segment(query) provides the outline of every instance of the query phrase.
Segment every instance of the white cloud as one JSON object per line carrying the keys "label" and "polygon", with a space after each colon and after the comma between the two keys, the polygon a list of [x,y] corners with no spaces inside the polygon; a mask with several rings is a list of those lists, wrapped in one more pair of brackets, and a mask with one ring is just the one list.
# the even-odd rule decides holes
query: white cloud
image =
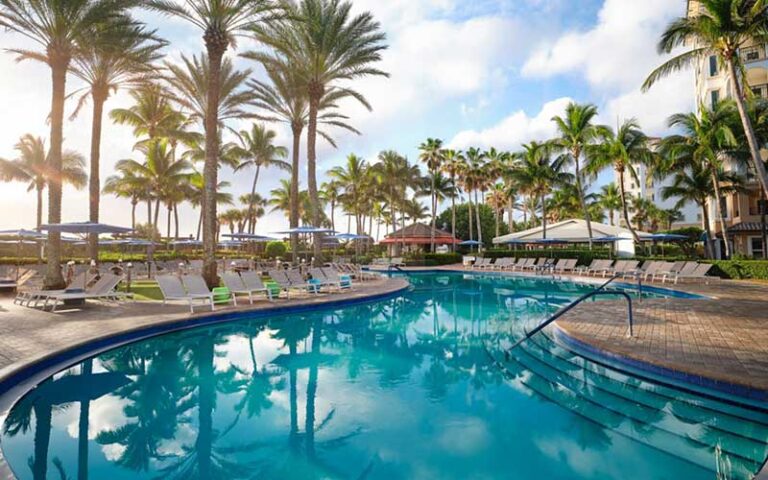
{"label": "white cloud", "polygon": [[525,76],[542,77],[570,73],[581,75],[594,87],[623,88],[637,88],[650,71],[660,60],[654,49],[660,33],[672,18],[684,14],[684,3],[665,0],[646,0],[641,2],[621,0],[606,0],[598,15],[598,22],[592,29],[566,33],[553,42],[536,51],[525,63],[522,71]]}
{"label": "white cloud", "polygon": [[562,114],[566,106],[572,101],[570,98],[564,97],[545,103],[537,114],[532,117],[522,110],[515,112],[503,119],[495,125],[483,130],[467,130],[457,133],[449,143],[449,147],[462,149],[474,146],[484,148],[494,147],[498,149],[513,150],[518,148],[522,144],[534,140],[545,140],[552,137],[555,133],[555,126],[550,118]]}

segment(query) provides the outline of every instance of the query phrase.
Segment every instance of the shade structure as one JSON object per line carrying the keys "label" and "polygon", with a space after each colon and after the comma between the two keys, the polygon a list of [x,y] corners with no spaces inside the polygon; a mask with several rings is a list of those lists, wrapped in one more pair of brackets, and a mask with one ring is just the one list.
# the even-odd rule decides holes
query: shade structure
{"label": "shade structure", "polygon": [[11,230],[4,230],[0,231],[0,237],[11,237],[19,239],[45,239],[46,235],[40,232],[33,230],[19,229]]}
{"label": "shade structure", "polygon": [[360,235],[348,233],[340,233],[342,234],[337,234],[330,238],[334,238],[338,240],[356,240],[367,239],[371,238],[367,235]]}
{"label": "shade structure", "polygon": [[536,244],[551,245],[561,244],[565,244],[569,243],[568,240],[561,239],[557,238],[544,238],[533,241],[532,243]]}
{"label": "shade structure", "polygon": [[332,234],[336,233],[334,230],[326,228],[309,226],[303,226],[295,228],[284,231],[274,232],[276,234]]}
{"label": "shade structure", "polygon": [[641,238],[642,241],[678,241],[687,240],[691,237],[685,235],[675,234],[665,234],[652,234]]}
{"label": "shade structure", "polygon": [[198,240],[192,239],[182,239],[178,240],[174,240],[167,243],[170,245],[175,246],[200,246],[204,243],[203,242]]}
{"label": "shade structure", "polygon": [[21,240],[0,240],[0,244],[17,245],[37,245],[37,241],[27,240],[23,240],[19,239]]}
{"label": "shade structure", "polygon": [[221,236],[248,242],[266,242],[276,240],[271,237],[243,232],[237,232],[239,233],[225,234]]}
{"label": "shade structure", "polygon": [[479,241],[473,240],[468,240],[458,243],[458,245],[463,246],[479,246],[481,243]]}
{"label": "shade structure", "polygon": [[[547,225],[547,238],[564,240],[568,243],[589,243],[589,230],[584,219],[570,219]],[[630,240],[632,239],[632,232],[625,228],[591,221],[592,242]],[[521,240],[531,243],[544,238],[543,226],[533,228],[494,238],[492,243],[499,244],[517,243],[511,240]],[[652,235],[646,232],[636,231],[641,239]]]}
{"label": "shade structure", "polygon": [[130,228],[122,227],[99,223],[87,222],[74,222],[70,223],[48,224],[41,226],[41,230],[63,232],[70,233],[89,234],[118,233],[127,233],[133,231]]}
{"label": "shade structure", "polygon": [[460,244],[462,241],[454,237],[449,233],[439,229],[433,229],[429,226],[422,223],[415,223],[387,235],[384,239],[379,242],[382,244],[395,244],[418,245],[429,245],[433,242],[432,236],[436,245],[451,245]]}
{"label": "shade structure", "polygon": [[242,246],[246,243],[244,242],[232,240],[229,240],[225,241],[220,241],[218,244],[219,247],[224,248],[238,247]]}

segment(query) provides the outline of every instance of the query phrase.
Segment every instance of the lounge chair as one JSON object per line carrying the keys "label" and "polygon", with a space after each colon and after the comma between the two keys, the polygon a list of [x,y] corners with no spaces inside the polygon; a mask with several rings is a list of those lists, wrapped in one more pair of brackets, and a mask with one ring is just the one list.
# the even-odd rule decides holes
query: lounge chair
{"label": "lounge chair", "polygon": [[491,270],[503,270],[507,268],[511,263],[514,259],[510,257],[504,257],[496,259],[495,263],[492,264],[487,268]]}
{"label": "lounge chair", "polygon": [[51,310],[54,313],[59,305],[68,301],[87,300],[117,300],[130,296],[130,294],[122,293],[114,290],[122,280],[122,276],[109,273],[104,273],[96,283],[82,291],[68,290],[61,292],[49,292],[43,296],[44,302],[42,309],[46,309],[52,301]]}
{"label": "lounge chair", "polygon": [[535,266],[533,270],[538,273],[544,273],[553,269],[555,264],[555,259],[549,258],[544,258],[542,262],[539,258],[539,263]]}
{"label": "lounge chair", "polygon": [[317,267],[315,268],[311,268],[308,273],[312,279],[307,283],[319,284],[321,288],[324,287],[329,287],[334,288],[337,290],[341,290],[341,285],[340,281],[331,281],[325,273],[321,268]]}
{"label": "lounge chair", "polygon": [[[692,273],[692,272],[698,264],[695,262],[678,261],[673,263],[671,268],[668,263],[666,264],[668,268],[660,269],[654,274],[653,279],[655,282],[659,277],[662,281],[664,284],[665,279],[674,275],[681,273],[685,268],[687,273]],[[686,267],[689,263],[693,263],[693,266],[686,269]]]}
{"label": "lounge chair", "polygon": [[519,262],[514,265],[512,269],[514,271],[522,271],[536,264],[536,259],[532,258],[526,258],[521,260],[523,262]]}
{"label": "lounge chair", "polygon": [[213,292],[208,287],[205,281],[201,275],[193,274],[189,274],[185,275],[182,275],[181,279],[182,283],[189,294],[194,295],[205,295],[210,294],[215,303],[231,303],[236,306],[235,297],[230,291],[229,298],[225,299],[221,298],[217,299]]}
{"label": "lounge chair", "polygon": [[[84,289],[89,282],[89,276],[87,272],[82,272],[71,279],[71,281],[67,286],[67,288],[58,290],[38,290],[18,291],[13,303],[29,307],[38,307],[40,301],[45,299],[45,297],[56,293],[65,293],[74,289]],[[34,305],[31,304],[35,301]]]}
{"label": "lounge chair", "polygon": [[583,265],[578,267],[574,270],[576,274],[582,275],[586,275],[589,270],[596,268],[600,265],[601,260],[593,259],[589,265],[585,266]]}
{"label": "lounge chair", "polygon": [[286,270],[285,274],[293,289],[310,293],[319,294],[322,286],[322,280],[305,280],[304,278],[298,270]]}
{"label": "lounge chair", "polygon": [[491,264],[491,258],[484,257],[482,258],[478,258],[475,262],[471,267],[472,270],[482,269],[487,265]]}
{"label": "lounge chair", "polygon": [[270,301],[274,301],[275,297],[279,297],[280,289],[269,288],[264,282],[259,271],[245,271],[240,273],[240,276],[246,288],[247,289],[254,293],[264,292]]}
{"label": "lounge chair", "polygon": [[177,276],[164,274],[156,276],[156,280],[161,290],[163,297],[163,305],[170,301],[184,301],[189,302],[190,312],[194,314],[194,301],[200,301],[204,304],[209,303],[212,311],[214,310],[214,303],[213,294],[209,291],[205,293],[194,294],[186,291],[183,283]]}
{"label": "lounge chair", "polygon": [[549,259],[546,257],[540,257],[537,259],[533,259],[534,261],[524,266],[523,265],[523,270],[528,270],[535,271],[541,267],[542,267],[547,263]]}
{"label": "lounge chair", "polygon": [[325,275],[327,280],[338,286],[340,290],[349,289],[354,290],[353,286],[352,277],[348,275],[339,275],[335,269],[326,267],[321,270]]}
{"label": "lounge chair", "polygon": [[552,265],[551,269],[553,273],[564,273],[573,267],[577,261],[576,259],[559,259],[556,264]]}
{"label": "lounge chair", "polygon": [[598,260],[596,265],[586,270],[586,275],[596,275],[603,272],[608,269],[610,269],[613,263],[613,260]]}
{"label": "lounge chair", "polygon": [[243,295],[247,295],[250,304],[253,304],[253,295],[257,293],[265,293],[270,301],[272,300],[270,292],[263,284],[259,278],[260,285],[254,285],[254,288],[249,287],[245,282],[241,275],[236,272],[229,271],[231,272],[223,272],[221,278],[224,285],[229,290],[233,297],[233,301],[234,305],[237,305],[236,298],[238,294]]}
{"label": "lounge chair", "polygon": [[706,274],[712,269],[714,265],[705,263],[703,264],[697,264],[694,262],[688,262],[696,264],[693,270],[685,273],[682,271],[676,274],[673,274],[672,279],[675,284],[682,280],[704,280],[708,284],[710,280],[722,281],[721,277],[709,276]]}

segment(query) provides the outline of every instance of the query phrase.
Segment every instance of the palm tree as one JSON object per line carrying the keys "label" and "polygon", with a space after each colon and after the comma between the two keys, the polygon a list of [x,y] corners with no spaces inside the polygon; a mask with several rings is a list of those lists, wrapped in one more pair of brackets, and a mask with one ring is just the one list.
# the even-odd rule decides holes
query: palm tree
{"label": "palm tree", "polygon": [[638,184],[639,180],[635,167],[637,165],[650,165],[654,156],[648,144],[648,138],[642,131],[636,120],[631,119],[625,121],[616,132],[608,128],[602,128],[600,133],[601,143],[588,149],[588,154],[585,172],[596,175],[606,168],[612,167],[619,175],[619,186],[623,217],[636,243],[641,242],[637,233],[633,228],[629,220],[628,208],[625,188],[626,184],[625,176],[629,174]]}
{"label": "palm tree", "polygon": [[435,236],[434,232],[436,219],[437,201],[435,194],[435,183],[436,175],[441,167],[444,160],[444,153],[442,147],[443,143],[441,139],[429,138],[419,146],[420,154],[420,160],[426,164],[431,181],[431,188],[430,193],[432,217],[432,227],[430,237],[430,251],[435,253]]}
{"label": "palm tree", "polygon": [[[63,173],[63,122],[66,91],[66,75],[70,68],[73,55],[84,45],[98,42],[101,37],[97,33],[107,24],[121,18],[125,10],[134,6],[139,2],[132,0],[0,0],[0,26],[24,36],[41,48],[35,51],[16,49],[8,50],[18,55],[20,59],[30,59],[46,63],[51,68],[52,88],[50,116],[50,138],[48,190],[49,199],[48,223],[60,223]],[[65,287],[61,269],[61,248],[60,231],[51,231],[48,236],[47,267],[44,283],[45,288],[56,289]]]}
{"label": "palm tree", "polygon": [[[111,93],[122,86],[135,87],[146,81],[153,71],[150,63],[160,58],[159,51],[165,44],[155,36],[155,32],[146,30],[144,25],[127,16],[123,19],[108,27],[105,34],[109,40],[85,44],[73,59],[71,72],[84,82],[87,86],[72,117],[76,116],[89,97],[93,100],[89,185],[89,220],[95,223],[99,221],[100,181],[100,153],[104,106]],[[89,235],[88,256],[94,259],[98,258],[98,234]]]}
{"label": "palm tree", "polygon": [[[382,195],[389,207],[394,232],[397,228],[397,211],[402,212],[409,190],[414,190],[420,187],[421,179],[421,173],[416,165],[411,165],[405,157],[394,151],[381,151],[378,156],[379,162],[372,167],[375,180],[382,190]],[[404,247],[404,239],[400,246],[400,248]],[[404,220],[405,216],[400,216]],[[402,227],[406,227],[403,222]]]}
{"label": "palm tree", "polygon": [[608,212],[609,220],[610,225],[615,225],[615,212],[623,207],[622,196],[621,192],[614,182],[602,186],[599,194],[598,195],[598,203],[604,210]]}
{"label": "palm tree", "polygon": [[[330,181],[322,183],[321,190],[320,194],[323,201],[327,203],[330,207],[330,212],[331,230],[335,230],[335,209],[341,198],[340,186],[337,181]],[[291,193],[291,201],[293,206],[293,193]],[[293,189],[293,183],[291,187]]]}
{"label": "palm tree", "polygon": [[[381,60],[381,51],[386,48],[384,44],[385,35],[368,11],[355,16],[350,13],[352,6],[351,2],[338,0],[301,0],[298,5],[288,4],[287,19],[265,25],[259,25],[255,29],[257,39],[271,47],[279,56],[261,55],[254,57],[270,68],[289,69],[295,72],[308,97],[307,148],[308,190],[310,195],[313,223],[318,224],[321,219],[316,173],[316,143],[318,132],[318,118],[323,98],[339,82],[346,82],[370,75],[386,76],[388,74],[372,66]],[[370,109],[370,105],[360,93],[346,89],[350,96]],[[314,242],[314,257],[322,260],[321,240]]]}
{"label": "palm tree", "polygon": [[154,83],[144,83],[130,92],[134,103],[131,107],[111,110],[109,116],[113,122],[133,127],[133,134],[138,138],[146,136],[147,138],[139,141],[137,146],[150,142],[161,137],[187,142],[193,140],[197,134],[191,134],[186,129],[190,120],[182,113],[173,107],[168,92],[164,90],[162,86]]}
{"label": "palm tree", "polygon": [[590,213],[586,203],[584,188],[582,184],[583,176],[581,169],[581,157],[589,145],[595,141],[601,129],[592,123],[597,115],[597,107],[590,104],[580,105],[575,103],[571,103],[566,107],[565,116],[555,116],[552,120],[556,123],[559,137],[552,142],[565,153],[564,160],[574,165],[575,183],[587,228],[589,239],[589,247],[592,248],[592,231]]}
{"label": "palm tree", "polygon": [[[256,118],[266,121],[288,124],[292,132],[291,171],[291,198],[292,206],[289,222],[291,229],[299,226],[298,204],[299,200],[300,144],[302,134],[308,119],[308,101],[306,89],[302,87],[301,80],[291,68],[266,68],[271,84],[257,80],[250,80],[249,85],[256,97],[252,105],[265,112],[255,114]],[[361,133],[345,122],[349,118],[336,111],[336,102],[349,95],[349,91],[342,89],[332,89],[323,97],[318,114],[318,125],[329,125],[359,134]],[[318,134],[335,147],[335,142],[327,132],[318,129]],[[298,234],[291,234],[292,251],[298,251]],[[242,55],[247,58],[259,57],[259,53],[247,52]],[[334,223],[333,217],[330,222]]]}
{"label": "palm tree", "polygon": [[[442,171],[449,176],[451,182],[454,186],[457,194],[451,197],[451,211],[452,223],[451,232],[454,239],[456,235],[456,218],[455,199],[459,196],[458,185],[456,179],[457,175],[461,172],[462,165],[464,162],[463,154],[459,151],[451,149],[443,151],[443,162],[441,166]],[[452,243],[452,251],[455,252],[456,245]]]}
{"label": "palm tree", "polygon": [[[108,177],[105,182],[102,191],[105,194],[111,194],[119,198],[126,198],[130,200],[131,206],[131,227],[134,231],[136,227],[136,207],[140,201],[145,201],[149,199],[149,192],[144,180],[130,171],[118,170],[119,173]],[[151,219],[151,212],[149,216]]]}
{"label": "palm tree", "polygon": [[[731,128],[731,119],[735,116],[735,112],[730,102],[718,102],[714,109],[709,109],[701,105],[698,114],[693,112],[676,114],[671,116],[668,121],[668,125],[681,131],[679,135],[672,135],[664,139],[662,143],[662,150],[671,162],[679,166],[684,166],[692,163],[705,165],[710,172],[714,188],[716,208],[716,217],[722,232],[726,233],[726,227],[722,212],[723,198],[717,173],[724,168],[724,160],[732,150],[736,149],[738,144],[735,134]],[[729,242],[725,240],[725,247],[726,257],[730,258],[731,254]]]}
{"label": "palm tree", "polygon": [[[5,182],[16,181],[28,183],[28,191],[35,190],[37,198],[36,225],[39,230],[42,223],[43,191],[53,183],[53,170],[51,166],[51,158],[45,147],[44,139],[28,134],[24,134],[14,147],[19,155],[17,159],[13,160],[0,159],[0,180]],[[85,160],[79,153],[71,151],[63,151],[60,180],[73,186],[78,189],[83,188],[87,182],[87,175],[84,168]]]}
{"label": "palm tree", "polygon": [[341,199],[348,207],[348,211],[354,216],[356,224],[356,233],[359,235],[363,233],[363,224],[362,217],[364,213],[363,196],[365,185],[370,179],[366,162],[360,157],[350,154],[345,165],[336,167],[332,169],[328,172],[328,176],[335,181],[338,186],[345,189]]}
{"label": "palm tree", "polygon": [[554,187],[566,184],[574,179],[572,175],[563,171],[564,163],[559,159],[552,160],[552,146],[546,143],[532,142],[522,146],[523,150],[515,154],[519,162],[519,167],[510,173],[521,191],[534,198],[538,198],[542,211],[542,235],[546,240],[547,226],[546,197]]}
{"label": "palm tree", "polygon": [[129,159],[121,160],[116,164],[116,168],[134,175],[143,179],[152,193],[155,203],[154,218],[151,223],[157,228],[159,216],[159,209],[161,201],[171,207],[178,191],[183,190],[189,179],[189,170],[192,166],[185,160],[176,160],[173,156],[167,140],[163,139],[152,143],[139,149],[147,159],[142,163]]}
{"label": "palm tree", "polygon": [[[186,199],[195,208],[202,206],[204,191],[204,180],[203,175],[196,171],[189,175],[185,187],[185,195]],[[216,192],[216,198],[217,206],[224,205],[234,205],[234,200],[232,194],[224,191],[231,186],[230,182],[221,181],[217,183]],[[203,213],[201,208],[197,229],[196,238],[199,241],[201,232],[203,219]]]}
{"label": "palm tree", "polygon": [[498,183],[493,186],[489,195],[486,199],[486,203],[491,207],[494,212],[495,218],[495,236],[500,237],[500,217],[505,208],[507,207],[508,201],[507,195],[508,191],[504,184]]}
{"label": "palm tree", "polygon": [[768,174],[760,153],[760,148],[746,104],[746,97],[750,90],[744,87],[746,83],[743,63],[738,52],[742,47],[753,44],[759,44],[765,42],[765,33],[768,29],[768,16],[766,10],[768,3],[764,0],[700,0],[698,14],[678,18],[672,21],[662,34],[657,47],[659,53],[670,53],[679,47],[693,47],[669,60],[653,71],[642,85],[645,92],[660,79],[692,64],[697,60],[714,54],[721,65],[725,65],[736,104],[749,148],[753,166],[764,191],[768,195]]}
{"label": "palm tree", "polygon": [[[243,130],[238,134],[241,144],[237,151],[242,160],[239,165],[235,168],[235,172],[248,167],[255,167],[255,173],[251,191],[251,198],[255,198],[257,184],[261,168],[275,167],[287,171],[291,171],[291,165],[283,160],[287,155],[287,148],[275,145],[276,132],[268,129],[264,126],[254,123],[250,132]],[[247,215],[248,223],[248,231],[254,234],[255,222],[251,221],[255,204],[249,202]]]}
{"label": "palm tree", "polygon": [[220,105],[226,85],[221,74],[226,73],[224,55],[229,46],[233,44],[236,37],[257,26],[275,12],[274,2],[266,0],[146,0],[146,6],[185,20],[202,30],[207,54],[204,61],[207,66],[207,81],[200,93],[205,95],[203,122],[206,139],[206,156],[203,172],[205,184],[203,200],[203,225],[204,260],[203,273],[209,286],[212,287],[218,284],[217,263],[215,258],[217,206],[215,200],[218,172],[218,161],[217,156],[219,139]]}
{"label": "palm tree", "polygon": [[484,177],[485,173],[484,168],[484,152],[477,148],[471,147],[465,153],[465,167],[462,173],[464,188],[468,193],[469,201],[469,206],[470,240],[472,235],[472,192],[474,192],[475,200],[475,215],[477,231],[477,238],[480,245],[479,249],[482,249],[483,240],[480,217],[480,210],[477,193],[481,186],[485,181]]}
{"label": "palm tree", "polygon": [[[679,199],[677,206],[681,206],[688,202],[696,203],[701,208],[703,223],[707,236],[707,249],[709,258],[714,258],[714,238],[712,234],[708,206],[709,199],[715,194],[711,174],[704,164],[693,164],[682,168],[675,168],[672,178],[672,184],[661,189],[661,194],[664,201],[675,196]],[[721,188],[724,193],[736,191],[741,187],[741,178],[734,174],[721,171],[717,173],[719,183],[728,185]]]}

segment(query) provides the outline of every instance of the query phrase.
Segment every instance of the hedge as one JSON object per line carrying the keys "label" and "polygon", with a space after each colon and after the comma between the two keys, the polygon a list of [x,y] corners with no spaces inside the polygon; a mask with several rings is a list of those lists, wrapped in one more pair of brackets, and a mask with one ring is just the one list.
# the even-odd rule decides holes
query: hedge
{"label": "hedge", "polygon": [[723,278],[736,279],[755,279],[768,280],[768,260],[719,260],[709,261],[708,259],[707,263],[711,263],[715,265],[712,270],[713,274]]}
{"label": "hedge", "polygon": [[405,258],[406,266],[436,266],[456,264],[462,262],[462,255],[458,253],[427,253],[423,254],[409,256]]}

